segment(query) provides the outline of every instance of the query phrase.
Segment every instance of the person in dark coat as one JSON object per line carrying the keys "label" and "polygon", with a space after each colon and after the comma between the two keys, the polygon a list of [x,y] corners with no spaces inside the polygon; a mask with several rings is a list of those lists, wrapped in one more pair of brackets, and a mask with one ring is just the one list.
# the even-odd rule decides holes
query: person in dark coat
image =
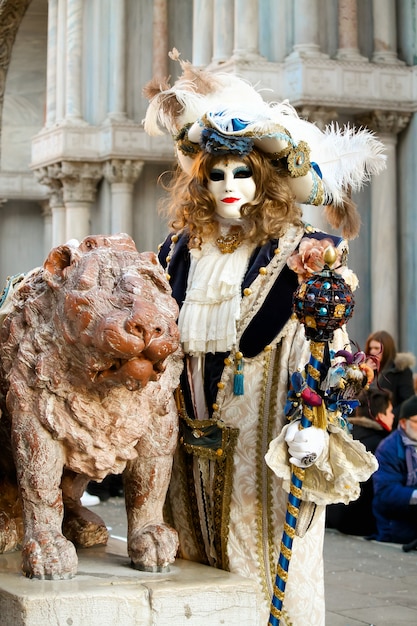
{"label": "person in dark coat", "polygon": [[373,503],[373,512],[376,518],[377,530],[375,538],[380,541],[407,544],[417,540],[417,395],[414,395],[403,403],[401,407],[398,428],[378,445],[375,454],[380,466],[373,476],[374,496]]}
{"label": "person in dark coat", "polygon": [[[382,389],[371,389],[363,392],[359,397],[360,404],[356,410],[355,416],[349,418],[352,428],[352,434],[353,438],[361,441],[368,451],[374,453],[379,444],[391,431],[394,417],[390,392]],[[376,521],[372,511],[373,489],[372,478],[361,484],[361,492],[358,499],[349,503],[348,505],[338,504],[328,506],[326,513],[326,527],[334,528],[345,534],[364,536],[373,536],[376,532]]]}
{"label": "person in dark coat", "polygon": [[373,332],[368,338],[365,347],[365,353],[373,358],[366,361],[377,373],[371,386],[389,390],[392,394],[393,409],[395,418],[394,423],[394,428],[397,427],[401,403],[415,394],[412,368],[415,366],[415,358],[413,354],[409,352],[397,352],[393,337],[385,330]]}

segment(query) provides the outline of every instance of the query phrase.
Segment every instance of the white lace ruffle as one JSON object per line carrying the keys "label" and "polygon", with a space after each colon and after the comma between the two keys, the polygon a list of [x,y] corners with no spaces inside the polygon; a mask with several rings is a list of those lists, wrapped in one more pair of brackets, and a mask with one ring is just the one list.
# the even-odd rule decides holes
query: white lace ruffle
{"label": "white lace ruffle", "polygon": [[181,310],[178,323],[184,351],[189,354],[196,355],[211,352],[222,352],[230,350],[236,342],[236,321],[240,316],[241,284],[245,273],[252,248],[244,243],[231,254],[222,254],[214,244],[204,243],[201,251],[191,250],[191,262],[188,280],[186,297]]}

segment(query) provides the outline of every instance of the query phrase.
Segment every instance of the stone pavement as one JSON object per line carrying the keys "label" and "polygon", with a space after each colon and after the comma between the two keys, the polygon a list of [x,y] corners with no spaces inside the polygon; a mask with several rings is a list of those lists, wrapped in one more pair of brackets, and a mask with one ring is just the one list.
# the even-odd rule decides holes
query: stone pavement
{"label": "stone pavement", "polygon": [[326,626],[388,626],[417,625],[417,551],[404,553],[400,545],[381,543],[341,534],[336,531],[327,529],[325,537],[324,550],[326,602]]}
{"label": "stone pavement", "polygon": [[[337,531],[326,529],[324,551],[326,602],[326,626],[417,626],[417,551],[404,553],[400,545],[380,543],[342,534]],[[126,520],[122,498],[112,498],[92,509],[102,516],[107,525],[111,527],[110,534],[124,537],[126,533]],[[315,626],[310,624],[306,620],[306,626]]]}
{"label": "stone pavement", "polygon": [[[170,574],[143,574],[131,569],[126,552],[126,516],[123,498],[111,498],[91,508],[102,517],[109,529],[111,537],[108,548],[94,548],[79,552],[80,563],[77,577],[69,581],[32,581],[16,575],[19,571],[20,555],[16,553],[0,556],[0,626],[120,626],[143,626],[151,624],[158,626],[201,626],[205,624],[235,626],[260,626],[256,588],[250,580],[181,560],[177,561]],[[326,626],[388,626],[417,625],[417,551],[404,553],[399,545],[370,542],[362,538],[343,535],[333,530],[326,530],[324,548],[326,603]],[[205,580],[204,588],[199,584],[202,575]],[[309,622],[307,615],[305,626],[316,626]]]}

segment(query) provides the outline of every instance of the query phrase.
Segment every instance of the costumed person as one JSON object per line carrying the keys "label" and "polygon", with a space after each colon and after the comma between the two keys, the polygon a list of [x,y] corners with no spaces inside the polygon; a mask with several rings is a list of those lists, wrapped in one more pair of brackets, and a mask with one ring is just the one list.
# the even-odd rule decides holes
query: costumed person
{"label": "costumed person", "polygon": [[382,330],[371,333],[368,337],[365,346],[365,353],[371,357],[367,363],[374,369],[377,374],[372,383],[373,387],[386,389],[392,393],[393,408],[395,419],[393,428],[397,427],[399,414],[401,405],[405,400],[414,395],[414,382],[412,369],[415,364],[415,356],[410,352],[398,352],[393,337],[386,331]]}
{"label": "costumed person", "polygon": [[[342,428],[335,429],[334,443],[329,447],[329,435],[316,427],[290,433],[284,410],[291,372],[303,370],[310,356],[303,326],[292,316],[292,299],[302,273],[309,275],[323,268],[323,252],[330,244],[338,250],[340,271],[349,277],[345,262],[348,246],[342,237],[330,236],[303,223],[300,203],[326,205],[328,218],[347,235],[356,235],[360,219],[346,191],[358,189],[371,174],[385,167],[382,146],[369,131],[340,130],[331,126],[326,134],[300,118],[288,103],[268,105],[254,88],[238,77],[201,71],[182,61],[183,74],[173,86],[150,82],[144,92],[150,102],[144,122],[148,134],[172,133],[179,165],[170,183],[166,209],[173,230],[158,252],[180,308],[179,325],[185,357],[185,367],[178,396],[181,436],[174,464],[169,499],[173,523],[180,534],[180,557],[228,570],[258,581],[260,593],[259,625],[267,623],[288,494],[277,474],[288,474],[291,462],[305,468],[315,457],[320,479],[299,518],[285,601],[286,624],[322,626],[325,616],[322,549],[324,530],[324,504],[334,501],[346,501],[359,495],[359,482],[367,479],[376,466],[373,457]],[[348,347],[348,339],[344,328],[336,332],[333,349]],[[270,470],[264,457],[272,440],[276,441],[269,460],[275,471]]]}

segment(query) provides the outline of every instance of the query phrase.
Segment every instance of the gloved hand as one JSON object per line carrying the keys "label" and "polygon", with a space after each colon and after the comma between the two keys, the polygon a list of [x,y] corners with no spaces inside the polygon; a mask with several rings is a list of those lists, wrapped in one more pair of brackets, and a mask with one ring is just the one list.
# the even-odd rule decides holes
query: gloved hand
{"label": "gloved hand", "polygon": [[288,449],[290,457],[290,462],[297,467],[304,468],[308,467],[314,463],[323,451],[325,443],[325,435],[324,430],[313,426],[307,428],[299,429],[300,420],[295,420],[289,426],[285,435],[285,440],[288,445]]}

